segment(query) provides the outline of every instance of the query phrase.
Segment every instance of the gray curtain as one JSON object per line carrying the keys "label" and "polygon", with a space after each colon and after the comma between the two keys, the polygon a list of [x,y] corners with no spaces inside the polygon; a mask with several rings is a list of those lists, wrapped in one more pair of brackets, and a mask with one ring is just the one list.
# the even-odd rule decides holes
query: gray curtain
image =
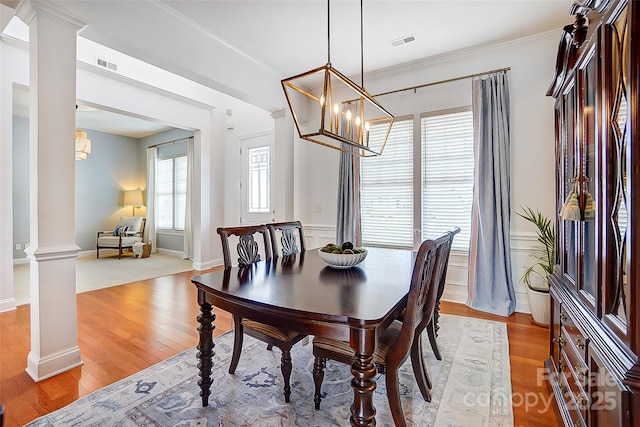
{"label": "gray curtain", "polygon": [[[347,241],[351,241],[356,246],[362,246],[361,231],[360,188],[360,158],[356,152],[357,148],[347,148],[348,144],[343,144],[343,148],[350,152],[340,152],[337,212],[336,243],[341,244]],[[357,104],[352,103],[343,106],[343,108],[351,108],[354,116],[358,113],[357,108]],[[346,129],[342,128],[340,132],[346,133]]]}
{"label": "gray curtain", "polygon": [[511,273],[510,250],[510,162],[509,94],[507,75],[505,71],[472,80],[475,154],[474,187],[471,226],[471,236],[469,256],[469,294],[467,305],[475,309],[507,317],[514,312],[516,300]]}

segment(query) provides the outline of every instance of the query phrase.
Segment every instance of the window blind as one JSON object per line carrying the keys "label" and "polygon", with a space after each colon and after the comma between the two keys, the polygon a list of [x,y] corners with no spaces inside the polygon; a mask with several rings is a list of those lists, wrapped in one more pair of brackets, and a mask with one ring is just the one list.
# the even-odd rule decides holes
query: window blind
{"label": "window blind", "polygon": [[158,159],[156,170],[156,225],[158,229],[175,230],[184,230],[186,209],[187,172],[188,164],[187,156],[177,156],[162,159]]}
{"label": "window blind", "polygon": [[[364,245],[412,248],[413,243],[413,119],[395,120],[382,156],[361,158],[361,209],[362,237]],[[386,127],[373,125],[370,131],[373,136],[386,131]]]}
{"label": "window blind", "polygon": [[175,157],[175,178],[174,213],[174,229],[183,231],[185,226],[186,199],[187,187],[187,175],[188,161],[187,156]]}
{"label": "window blind", "polygon": [[454,240],[452,249],[468,251],[470,235],[471,212],[473,193],[474,154],[473,149],[473,121],[471,109],[464,111],[421,117],[422,153],[422,239],[436,237],[446,231],[460,226],[461,232]]}
{"label": "window blind", "polygon": [[174,208],[173,189],[174,166],[172,157],[166,159],[158,159],[156,171],[156,183],[155,187],[156,191],[155,197],[156,205],[156,224],[159,229],[173,229],[173,212]]}

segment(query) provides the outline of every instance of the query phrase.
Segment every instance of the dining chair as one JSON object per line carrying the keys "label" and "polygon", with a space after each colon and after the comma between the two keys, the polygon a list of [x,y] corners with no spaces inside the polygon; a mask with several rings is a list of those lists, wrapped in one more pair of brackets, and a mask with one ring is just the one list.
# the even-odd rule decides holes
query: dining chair
{"label": "dining chair", "polygon": [[[282,351],[281,362],[281,367],[284,383],[285,402],[289,403],[291,390],[290,385],[290,377],[292,369],[291,356],[290,352],[293,345],[305,338],[306,335],[241,317],[234,314],[234,346],[229,371],[230,375],[235,372],[241,355],[244,333],[266,343],[270,351],[274,345]],[[236,253],[238,257],[237,263],[240,268],[249,268],[252,264],[262,260],[268,262],[272,260],[272,248],[270,243],[269,232],[265,225],[251,225],[253,226],[229,227],[221,227],[216,230],[221,237],[225,269],[230,269],[233,265],[230,247],[230,237],[235,236],[238,240]],[[260,246],[256,240],[261,234],[262,254],[260,250]]]}
{"label": "dining chair", "polygon": [[[425,402],[431,400],[430,391],[426,384],[426,374],[420,347],[415,344],[420,340],[414,340],[417,331],[422,331],[431,319],[435,305],[440,278],[444,271],[453,238],[452,232],[448,232],[437,239],[424,241],[419,248],[414,265],[404,316],[402,320],[396,320],[379,336],[373,356],[373,362],[378,372],[385,375],[385,381],[390,409],[396,426],[406,426],[400,399],[398,376],[399,368],[410,355],[415,378]],[[327,359],[350,365],[354,359],[354,353],[350,346],[349,342],[317,337],[313,341],[314,366],[313,373],[315,388],[314,403],[317,411],[321,401],[321,388]]]}
{"label": "dining chair", "polygon": [[[438,327],[439,318],[440,302],[444,289],[446,279],[446,275],[448,267],[449,253],[451,248],[451,244],[445,256],[446,261],[445,262],[444,269],[439,281],[435,307],[432,318],[426,327],[428,338],[434,354],[437,360],[442,360],[442,356],[439,350],[436,339],[438,334],[439,326]],[[452,234],[452,238],[460,232],[460,228],[456,228],[450,232]],[[420,335],[418,335],[418,339],[420,339]],[[421,334],[421,330],[419,334]]]}
{"label": "dining chair", "polygon": [[[269,230],[272,247],[272,252],[274,257],[291,255],[297,253],[304,252],[306,249],[303,227],[301,221],[291,221],[289,222],[283,222],[266,224]],[[278,241],[280,241],[280,250],[279,248]]]}

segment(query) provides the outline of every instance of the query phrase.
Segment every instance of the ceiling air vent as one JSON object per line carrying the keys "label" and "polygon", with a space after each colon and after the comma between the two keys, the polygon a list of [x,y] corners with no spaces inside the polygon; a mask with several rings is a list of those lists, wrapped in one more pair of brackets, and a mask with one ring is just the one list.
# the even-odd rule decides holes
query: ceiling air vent
{"label": "ceiling air vent", "polygon": [[97,58],[96,61],[98,66],[100,66],[109,69],[113,71],[117,71],[117,65],[113,63],[107,61],[103,59]]}
{"label": "ceiling air vent", "polygon": [[409,35],[411,36],[406,36],[401,38],[390,41],[391,45],[394,46],[399,46],[416,40],[414,35]]}

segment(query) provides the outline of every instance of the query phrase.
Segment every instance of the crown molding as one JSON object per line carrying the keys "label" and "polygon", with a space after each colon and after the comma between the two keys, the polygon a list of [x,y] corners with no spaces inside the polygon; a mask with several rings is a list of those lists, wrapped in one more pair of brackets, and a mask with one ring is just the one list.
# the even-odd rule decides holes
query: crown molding
{"label": "crown molding", "polygon": [[154,0],[147,0],[149,4],[154,6],[162,10],[194,29],[217,45],[241,59],[273,74],[279,77],[282,73],[248,55],[228,42],[210,31],[195,21],[188,18],[170,6],[163,2]]}
{"label": "crown molding", "polygon": [[28,24],[37,16],[43,16],[70,28],[76,31],[83,29],[87,24],[80,20],[71,16],[64,10],[58,6],[53,1],[31,0],[22,0],[18,5],[16,9],[15,15],[19,17],[22,21]]}
{"label": "crown molding", "polygon": [[432,56],[386,68],[373,71],[365,74],[365,80],[380,80],[421,70],[437,64],[468,58],[468,57],[530,42],[534,40],[546,38],[559,33],[556,29],[499,43],[489,43]]}
{"label": "crown molding", "polygon": [[29,43],[23,40],[4,34],[0,34],[0,41],[8,45],[19,49],[25,51],[29,52]]}
{"label": "crown molding", "polygon": [[127,77],[112,71],[107,70],[97,66],[78,60],[77,63],[77,68],[118,81],[122,82],[129,85],[170,98],[207,110],[213,110],[217,107],[173,92]]}

